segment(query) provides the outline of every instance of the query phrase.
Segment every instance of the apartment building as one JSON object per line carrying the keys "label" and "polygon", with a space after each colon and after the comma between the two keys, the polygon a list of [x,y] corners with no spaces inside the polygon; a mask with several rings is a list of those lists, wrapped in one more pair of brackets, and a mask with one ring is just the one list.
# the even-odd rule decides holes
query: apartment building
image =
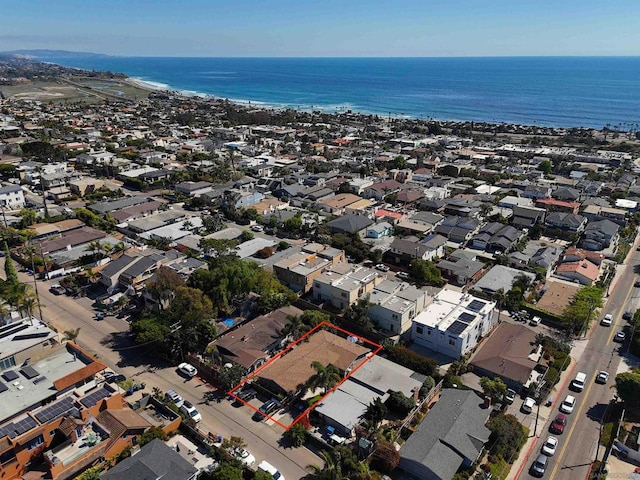
{"label": "apartment building", "polygon": [[277,278],[285,285],[294,291],[307,293],[312,289],[314,280],[320,276],[325,270],[340,262],[345,262],[345,255],[344,251],[325,245],[314,243],[303,246],[300,252],[279,261],[273,265],[273,271]]}
{"label": "apartment building", "polygon": [[338,263],[329,268],[314,280],[313,285],[313,297],[319,301],[328,302],[336,308],[343,309],[354,303],[360,298],[371,293],[375,286],[381,283],[384,278],[379,271],[358,265],[354,265],[342,263]]}
{"label": "apartment building", "polygon": [[371,320],[382,329],[395,334],[403,335],[411,330],[412,320],[430,303],[431,299],[426,292],[407,283],[390,280],[384,280],[373,289],[369,297],[370,307],[368,313]]}

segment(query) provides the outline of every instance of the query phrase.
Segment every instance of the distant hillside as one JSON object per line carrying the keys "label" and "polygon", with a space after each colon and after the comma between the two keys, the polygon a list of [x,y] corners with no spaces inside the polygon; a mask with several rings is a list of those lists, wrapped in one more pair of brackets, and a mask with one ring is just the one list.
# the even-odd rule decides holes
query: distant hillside
{"label": "distant hillside", "polygon": [[37,50],[17,50],[5,52],[1,52],[0,55],[5,56],[21,56],[29,58],[52,58],[50,57],[59,58],[86,57],[104,57],[109,56],[104,54],[87,52],[77,52],[62,50],[35,49]]}

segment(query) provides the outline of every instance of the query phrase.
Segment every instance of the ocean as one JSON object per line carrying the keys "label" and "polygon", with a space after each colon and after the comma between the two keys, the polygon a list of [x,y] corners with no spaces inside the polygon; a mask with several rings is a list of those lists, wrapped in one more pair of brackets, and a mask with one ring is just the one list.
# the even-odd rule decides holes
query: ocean
{"label": "ocean", "polygon": [[41,60],[84,69],[119,72],[145,82],[154,87],[179,91],[183,93],[209,95],[230,100],[280,108],[287,107],[305,110],[322,110],[330,113],[354,111],[392,117],[506,123],[544,126],[601,128],[608,125],[636,130],[640,123],[640,57],[522,57],[446,58],[246,58],[106,57],[38,58]]}

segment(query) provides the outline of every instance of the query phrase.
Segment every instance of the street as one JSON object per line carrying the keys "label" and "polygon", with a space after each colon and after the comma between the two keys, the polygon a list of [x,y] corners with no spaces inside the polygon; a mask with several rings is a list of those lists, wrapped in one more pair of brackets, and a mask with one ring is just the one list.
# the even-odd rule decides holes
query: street
{"label": "street", "polygon": [[[54,295],[48,288],[58,280],[37,281],[44,320],[57,329],[62,337],[64,330],[81,328],[77,343],[114,370],[136,381],[146,383],[146,392],[150,392],[154,386],[165,392],[171,388],[197,407],[203,418],[198,427],[203,431],[221,435],[226,438],[232,435],[243,438],[249,451],[256,457],[256,461],[266,460],[279,469],[286,479],[296,480],[307,474],[305,467],[311,464],[322,465],[320,458],[306,448],[284,448],[278,445],[284,431],[279,426],[262,422],[254,422],[251,418],[253,411],[246,407],[236,408],[226,399],[220,403],[212,402],[208,405],[203,403],[203,394],[211,388],[196,377],[188,381],[177,373],[174,365],[164,365],[148,361],[148,352],[132,344],[127,334],[129,326],[126,320],[108,316],[103,321],[96,320],[91,306],[92,300],[86,297],[72,298],[65,295]],[[19,279],[33,287],[33,277],[19,271]],[[0,262],[0,275],[4,276],[4,257]],[[140,398],[139,393],[132,398]]]}
{"label": "street", "polygon": [[[550,458],[545,474],[545,478],[573,480],[579,478],[586,478],[592,461],[599,455],[600,460],[604,452],[604,447],[598,448],[600,422],[614,393],[612,389],[616,373],[626,346],[612,341],[616,332],[622,329],[626,322],[621,318],[625,310],[635,311],[638,307],[639,289],[634,288],[635,273],[633,268],[640,257],[634,249],[627,260],[627,264],[611,290],[606,306],[593,321],[589,339],[577,364],[568,371],[567,381],[556,395],[556,402],[547,422],[541,421],[538,427],[538,437],[519,478],[534,478],[529,474],[528,469],[539,453],[542,445],[548,435],[549,422],[559,413],[558,407],[568,393],[576,397],[576,403],[573,413],[567,415],[568,421],[563,434],[555,435],[560,441],[555,455]],[[569,386],[578,371],[586,373],[587,381],[584,390],[579,393],[569,390]],[[596,373],[601,370],[608,371],[611,375],[606,385],[595,384]],[[606,313],[612,313],[614,320],[610,327],[600,326],[600,320]]]}

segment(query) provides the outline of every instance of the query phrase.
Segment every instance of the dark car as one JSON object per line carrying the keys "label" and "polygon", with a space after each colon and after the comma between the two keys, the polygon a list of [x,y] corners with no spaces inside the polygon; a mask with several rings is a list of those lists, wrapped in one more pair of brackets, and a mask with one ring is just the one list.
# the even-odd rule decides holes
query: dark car
{"label": "dark car", "polygon": [[549,428],[549,432],[556,434],[562,434],[567,423],[567,417],[563,414],[558,414],[554,420],[551,424]]}
{"label": "dark car", "polygon": [[122,382],[126,380],[126,378],[124,375],[115,373],[116,372],[105,372],[104,375],[105,382],[109,383],[113,383]]}
{"label": "dark car", "polygon": [[633,313],[630,311],[625,311],[622,317],[625,320],[631,320],[633,316]]}
{"label": "dark car", "polygon": [[252,417],[254,421],[261,421],[268,417],[271,414],[280,408],[280,402],[275,399],[271,399],[266,402],[260,407],[258,411],[256,411]]}
{"label": "dark car", "polygon": [[58,284],[54,285],[52,285],[49,290],[52,293],[55,295],[61,295],[65,294],[66,290],[65,288]]}
{"label": "dark car", "polygon": [[548,457],[546,455],[540,454],[532,464],[529,471],[531,475],[538,477],[544,476],[548,461]]}
{"label": "dark car", "polygon": [[236,399],[234,403],[234,404],[238,406],[242,406],[244,403],[248,403],[251,400],[257,396],[257,392],[253,389],[248,389],[242,391],[236,395]]}

